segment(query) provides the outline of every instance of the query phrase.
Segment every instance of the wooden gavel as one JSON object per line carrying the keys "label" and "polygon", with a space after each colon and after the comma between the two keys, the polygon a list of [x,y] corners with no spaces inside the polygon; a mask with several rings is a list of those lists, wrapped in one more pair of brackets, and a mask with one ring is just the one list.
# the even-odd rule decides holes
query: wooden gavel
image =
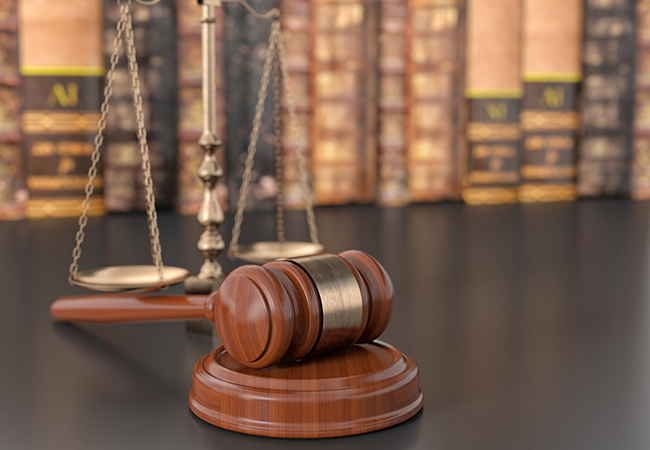
{"label": "wooden gavel", "polygon": [[206,317],[215,323],[219,337],[228,353],[245,365],[254,368],[266,367],[281,361],[292,361],[342,349],[356,343],[371,342],[385,330],[391,318],[394,302],[394,292],[392,282],[383,267],[371,256],[359,251],[347,251],[336,255],[326,254],[271,262],[260,266],[249,265],[240,267],[229,274],[217,292],[207,296],[88,296],[61,298],[52,304],[50,311],[57,320],[69,322],[101,322],[106,323],[197,319]]}

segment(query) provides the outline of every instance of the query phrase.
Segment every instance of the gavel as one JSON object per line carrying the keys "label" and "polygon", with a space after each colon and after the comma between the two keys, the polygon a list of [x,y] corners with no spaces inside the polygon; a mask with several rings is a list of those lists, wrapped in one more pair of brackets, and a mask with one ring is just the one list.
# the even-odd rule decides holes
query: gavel
{"label": "gavel", "polygon": [[281,361],[293,361],[342,349],[356,343],[370,342],[379,337],[389,324],[394,304],[394,290],[389,276],[383,268],[371,255],[358,251],[346,251],[336,255],[328,254],[274,261],[260,266],[247,265],[237,268],[228,275],[217,292],[207,296],[88,296],[60,298],[51,305],[50,312],[57,320],[68,322],[101,322],[106,323],[197,319],[205,317],[214,322],[223,345],[230,355],[248,367],[263,368]]}

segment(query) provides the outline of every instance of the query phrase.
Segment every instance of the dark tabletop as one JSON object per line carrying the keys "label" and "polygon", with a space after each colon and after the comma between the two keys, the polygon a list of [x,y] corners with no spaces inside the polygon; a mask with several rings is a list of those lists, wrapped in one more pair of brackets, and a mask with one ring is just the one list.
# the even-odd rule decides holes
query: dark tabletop
{"label": "dark tabletop", "polygon": [[[471,207],[459,204],[438,204],[385,209],[361,206],[317,209],[317,218],[322,241],[332,253],[354,248],[373,254],[391,275],[397,295],[393,320],[382,338],[414,358],[420,368],[425,408],[412,419],[391,429],[353,437],[306,441],[253,437],[220,429],[195,418],[187,405],[194,363],[218,344],[209,336],[188,332],[184,323],[76,326],[54,323],[47,310],[57,296],[87,293],[66,283],[77,219],[0,223],[0,449],[270,449],[281,448],[382,449],[650,449],[650,203],[615,200],[553,204]],[[82,269],[115,264],[148,264],[150,256],[145,215],[118,215],[90,220],[81,263]],[[194,218],[161,212],[160,219],[164,262],[197,271],[202,261],[195,247],[201,230]],[[246,215],[241,242],[274,239],[274,213],[253,213]],[[288,236],[298,240],[309,237],[303,213],[291,213],[288,218]],[[221,230],[228,241],[232,220],[230,214]],[[237,264],[222,257],[224,268],[231,271]],[[173,287],[168,293],[182,293],[182,287]]]}

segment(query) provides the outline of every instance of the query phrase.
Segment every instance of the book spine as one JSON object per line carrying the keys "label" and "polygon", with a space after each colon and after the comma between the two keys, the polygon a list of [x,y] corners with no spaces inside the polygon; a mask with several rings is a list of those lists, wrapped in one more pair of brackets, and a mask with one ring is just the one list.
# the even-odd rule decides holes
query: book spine
{"label": "book spine", "polygon": [[282,142],[282,183],[284,207],[290,209],[299,209],[305,207],[305,195],[302,186],[297,152],[301,150],[309,168],[311,107],[310,90],[310,0],[282,0],[280,4],[282,12],[282,27],[284,35],[288,64],[288,69],[298,125],[297,133],[294,132],[285,95],[283,95],[282,112],[282,125],[283,129]]}
{"label": "book spine", "polygon": [[520,122],[523,133],[523,155],[519,201],[526,202],[566,201],[577,199],[576,183],[577,135],[579,120],[577,109],[577,97],[582,68],[581,57],[583,10],[582,0],[524,0],[523,12],[522,79],[524,83],[524,92]]}
{"label": "book spine", "polygon": [[650,199],[650,0],[638,0],[636,7],[636,48],[637,52],[636,61],[635,96],[635,113],[633,129],[631,197],[637,200],[645,200]]}
{"label": "book spine", "polygon": [[[147,134],[156,206],[160,209],[170,207],[174,190],[175,135],[176,115],[176,70],[174,14],[173,7],[165,2],[152,6],[133,5],[132,10],[134,32]],[[105,181],[105,203],[107,211],[144,211],[146,207],[139,145],[137,141],[135,117],[132,104],[132,94],[126,56],[122,48],[114,80],[114,88],[106,131],[104,177]],[[120,18],[119,5],[113,0],[105,0],[105,64],[109,66],[116,32],[116,26]]]}
{"label": "book spine", "polygon": [[[261,21],[253,17],[239,4],[227,3],[222,6],[225,12],[224,35],[223,44],[226,63],[225,80],[227,88],[225,93],[227,122],[226,141],[228,167],[227,179],[231,208],[237,204],[248,146],[255,113],[255,108],[260,87],[264,62],[267,56],[268,42],[271,30],[271,21]],[[247,208],[254,210],[271,210],[275,208],[276,188],[275,176],[273,88],[272,79],[269,84],[269,91],[265,102],[253,171],[247,199]],[[251,0],[250,5],[257,11],[267,11],[279,5],[279,0]]]}
{"label": "book spine", "polygon": [[407,114],[406,122],[408,183],[411,200],[417,202],[460,199],[462,168],[461,162],[464,158],[464,115],[463,105],[466,9],[465,0],[410,0],[408,5],[407,24]]}
{"label": "book spine", "polygon": [[586,0],[585,5],[582,100],[580,105],[581,129],[578,168],[578,195],[591,197],[627,195],[630,187],[630,168],[634,103],[635,31],[634,15],[635,4],[634,0],[620,0],[616,2],[603,2],[596,0]]}
{"label": "book spine", "polygon": [[376,2],[369,0],[312,0],[312,27],[311,75],[313,116],[311,124],[312,162],[314,196],[316,204],[342,204],[354,202],[364,203],[373,201],[375,197],[376,177],[377,129],[377,56],[378,10]]}
{"label": "book spine", "polygon": [[[27,160],[27,184],[30,196],[27,206],[27,217],[55,217],[80,215],[87,178],[99,116],[103,71],[102,0],[84,0],[60,2],[41,0],[20,0],[19,5],[20,61],[24,110],[22,116],[23,143]],[[94,183],[94,195],[90,204],[89,215],[104,214],[103,178],[100,172]]]}
{"label": "book spine", "polygon": [[20,219],[24,217],[27,192],[24,182],[24,171],[21,145],[20,118],[20,82],[18,62],[17,15],[17,0],[12,0],[3,2],[3,10],[0,16],[0,72],[0,220]]}
{"label": "book spine", "polygon": [[409,197],[406,173],[406,141],[405,128],[406,106],[405,86],[406,54],[405,36],[407,0],[380,0],[379,61],[379,86],[378,105],[379,111],[378,124],[378,170],[377,203],[382,206],[400,206],[408,203]]}
{"label": "book spine", "polygon": [[468,39],[465,95],[468,102],[468,120],[466,135],[468,144],[467,159],[467,168],[462,196],[466,203],[477,204],[511,203],[518,201],[518,187],[520,179],[521,133],[519,126],[519,114],[521,98],[523,93],[520,77],[520,0],[493,0],[489,2],[478,0],[469,0],[467,15]]}
{"label": "book spine", "polygon": [[[199,209],[203,193],[203,185],[196,174],[203,157],[203,151],[197,143],[202,131],[202,88],[201,23],[201,7],[192,1],[176,0],[176,24],[177,46],[177,82],[178,86],[177,109],[177,181],[176,210],[182,214],[197,214]],[[224,101],[225,91],[223,59],[223,37],[224,17],[222,8],[215,8],[216,57],[217,63],[216,76],[217,130],[222,142],[226,142],[225,130],[226,126],[225,105]],[[227,182],[223,178],[218,181],[217,192],[223,210],[227,209]],[[217,151],[217,159],[221,167],[225,169],[226,159],[225,147]]]}

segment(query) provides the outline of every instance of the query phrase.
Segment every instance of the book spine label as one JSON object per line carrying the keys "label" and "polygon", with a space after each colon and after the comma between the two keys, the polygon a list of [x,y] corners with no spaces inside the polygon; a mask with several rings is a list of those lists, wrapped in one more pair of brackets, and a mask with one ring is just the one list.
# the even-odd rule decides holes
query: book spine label
{"label": "book spine label", "polygon": [[[23,76],[24,108],[22,115],[23,143],[26,150],[28,171],[27,182],[30,197],[27,207],[27,217],[44,217],[75,216],[80,213],[91,162],[90,158],[94,148],[94,140],[100,115],[99,111],[102,80],[101,76],[69,76],[58,75],[54,76]],[[88,215],[104,213],[103,190],[103,177],[100,172],[94,180],[94,194]]]}
{"label": "book spine label", "polygon": [[591,197],[624,195],[629,192],[634,100],[635,33],[634,12],[635,2],[631,0],[621,0],[614,2],[604,2],[596,0],[586,0],[585,5],[585,39],[583,51],[583,85],[581,107],[581,135],[578,166],[578,195]]}
{"label": "book spine label", "polygon": [[463,192],[463,200],[471,204],[506,203],[516,202],[518,198],[518,187],[520,179],[519,164],[521,153],[521,132],[519,126],[520,98],[502,98],[494,97],[469,99],[469,122],[467,126],[468,156],[468,171]]}
{"label": "book spine label", "polygon": [[408,184],[411,201],[417,202],[461,199],[462,160],[464,151],[463,96],[464,83],[465,17],[466,9],[464,0],[420,0],[409,2],[407,17],[407,88],[407,115],[406,119]]}
{"label": "book spine label", "polygon": [[631,193],[632,198],[638,200],[645,200],[650,199],[650,77],[650,0],[638,0],[636,7],[636,48],[637,52],[636,61],[635,98],[635,112],[633,137]]}
{"label": "book spine label", "polygon": [[527,202],[575,200],[576,196],[576,135],[579,124],[579,118],[576,108],[576,97],[579,83],[571,82],[536,81],[524,83],[524,96],[520,120],[523,136],[523,158],[521,170],[522,183],[519,192],[520,201]]}

